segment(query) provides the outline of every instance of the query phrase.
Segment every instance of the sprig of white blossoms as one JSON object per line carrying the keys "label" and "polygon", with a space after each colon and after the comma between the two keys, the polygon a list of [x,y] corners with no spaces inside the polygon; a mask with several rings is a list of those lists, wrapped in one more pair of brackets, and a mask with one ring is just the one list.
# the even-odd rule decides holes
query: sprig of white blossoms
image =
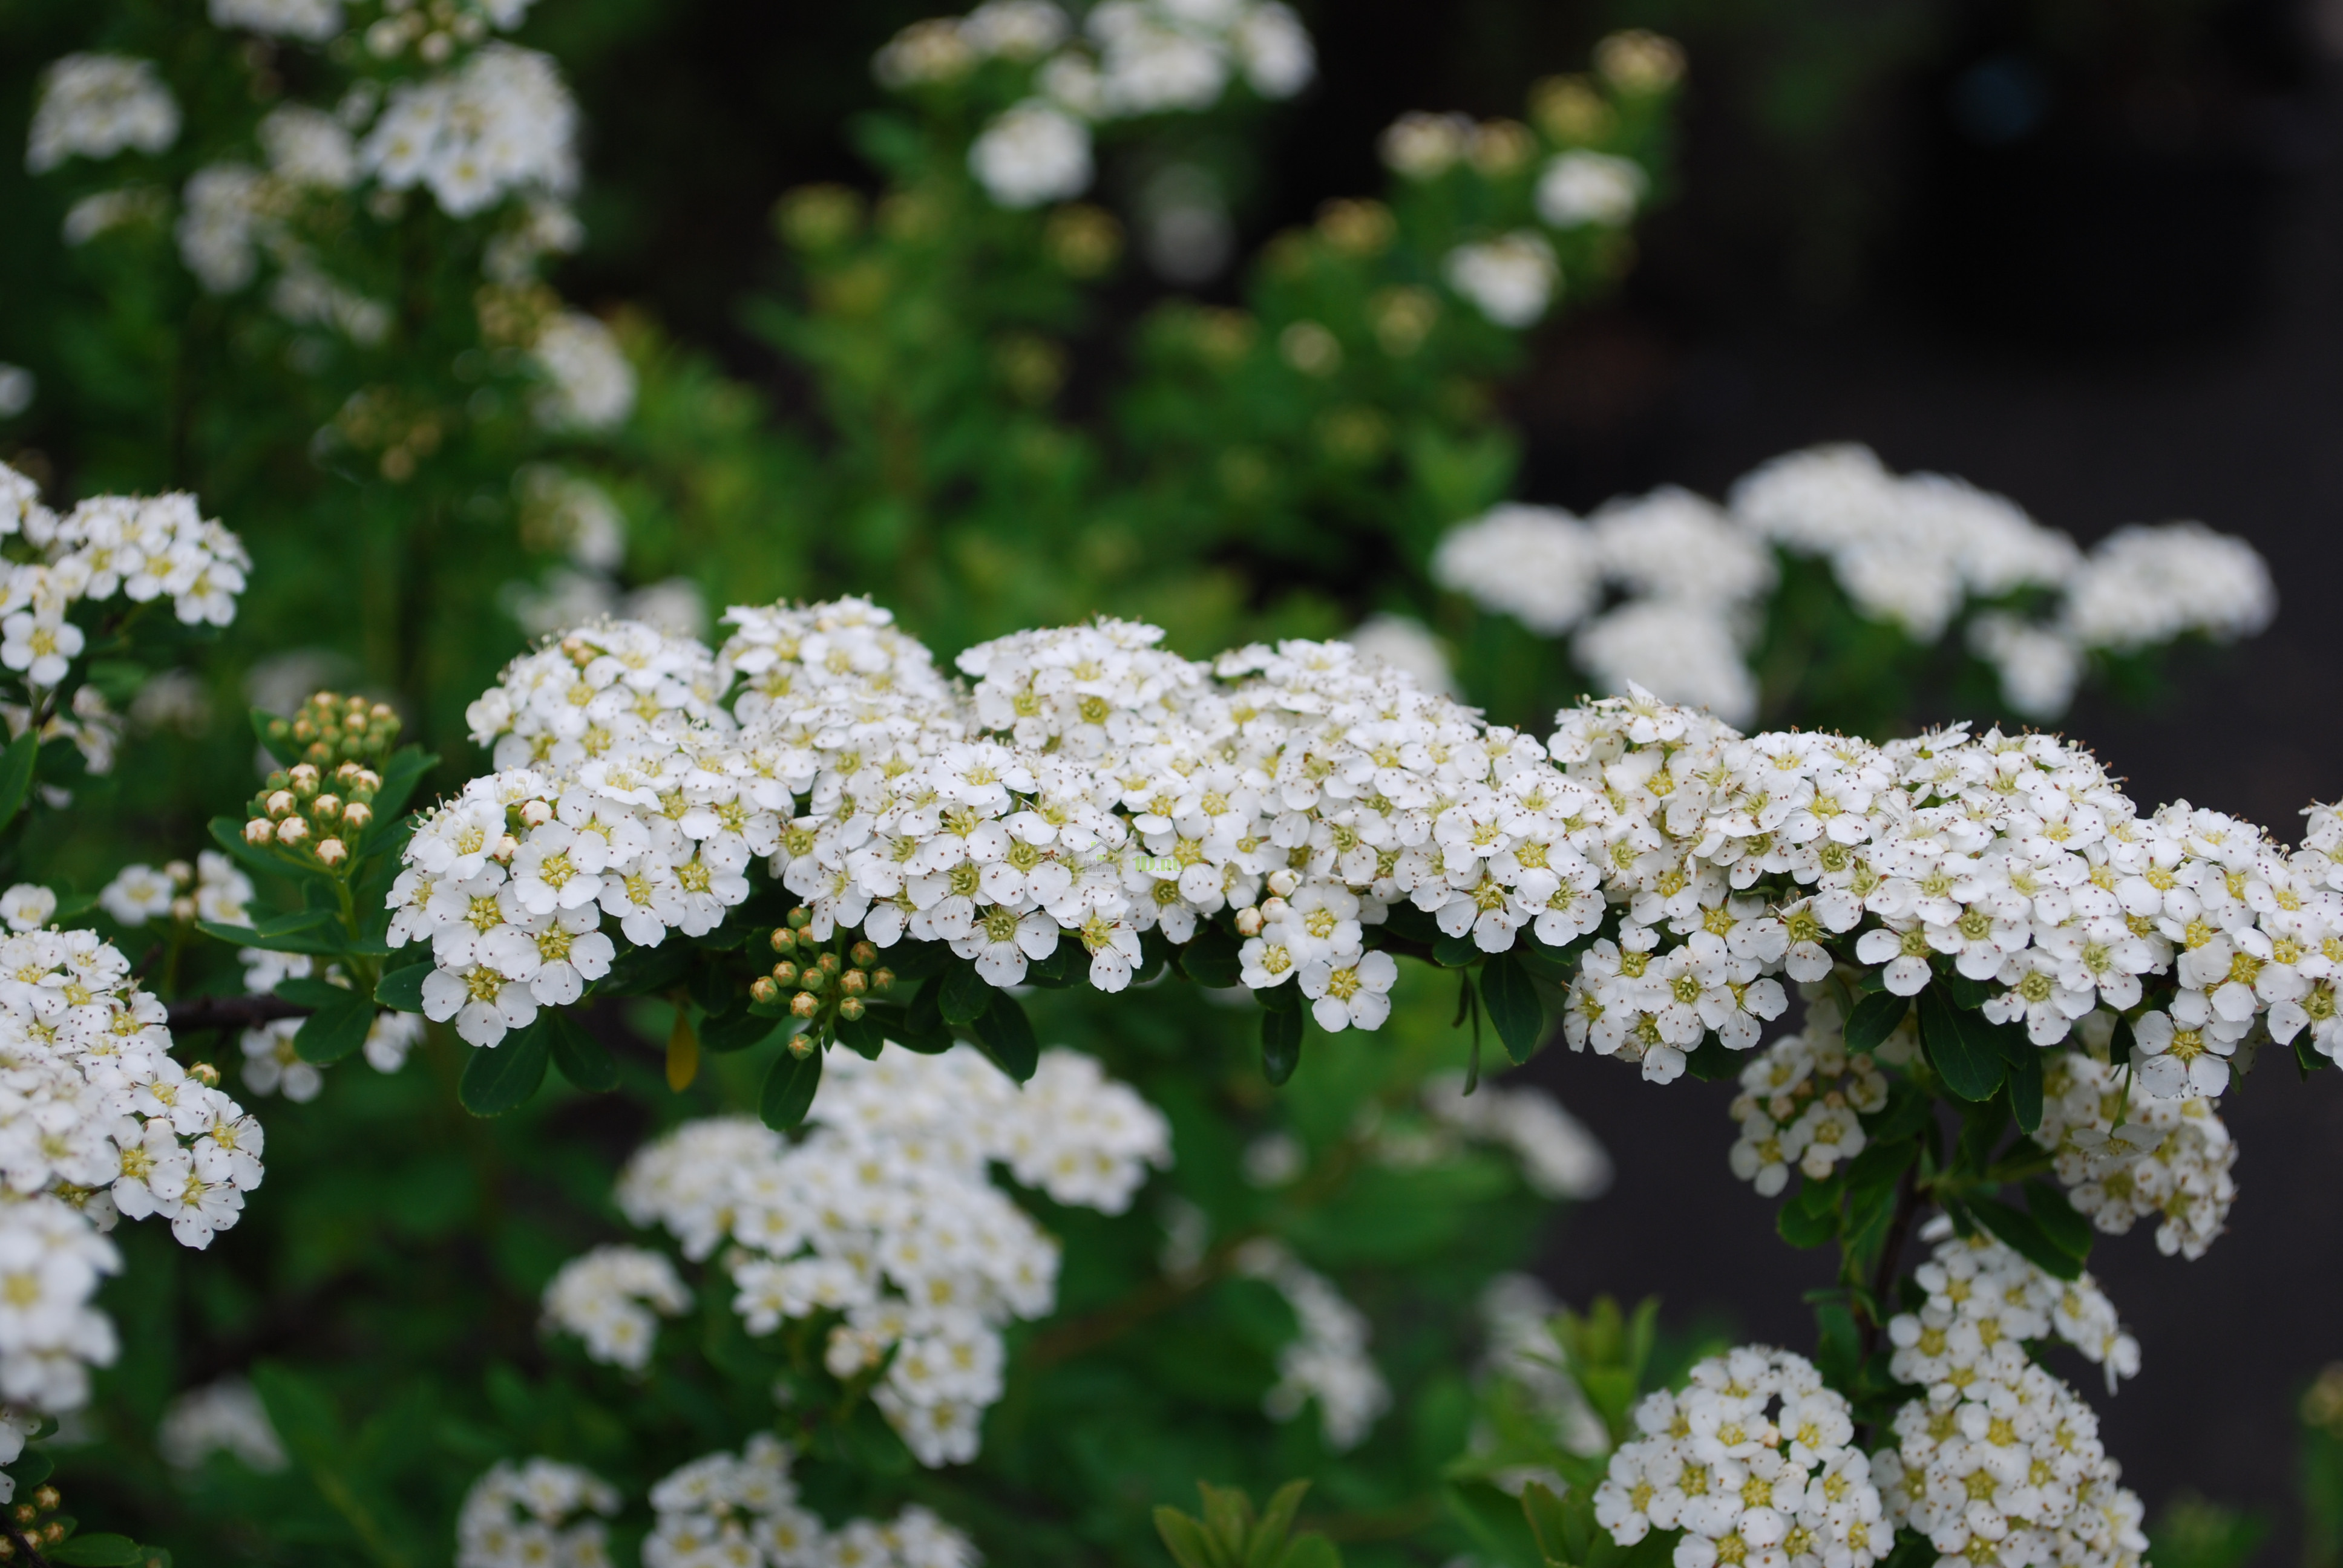
{"label": "sprig of white blossoms", "polygon": [[1638,1434],[1615,1451],[1594,1501],[1596,1519],[1622,1546],[1639,1543],[1654,1529],[1683,1531],[1673,1553],[1676,1568],[1714,1568],[1714,1564],[1774,1564],[1780,1568],[1867,1568],[1892,1546],[1895,1523],[1873,1481],[1871,1460],[1855,1443],[1851,1408],[1804,1357],[1766,1347],[1743,1346],[1695,1364],[1684,1392],[1655,1391],[1633,1413]]}
{"label": "sprig of white blossoms", "polygon": [[[224,626],[232,622],[251,562],[239,538],[216,520],[203,519],[195,498],[183,492],[147,498],[101,496],[85,499],[62,518],[40,502],[38,485],[19,471],[0,463],[0,541],[15,541],[0,567],[0,664],[24,682],[29,706],[10,720],[12,733],[22,733],[42,695],[62,683],[87,644],[84,629],[68,617],[76,606],[121,599],[138,606],[167,598],[182,624]],[[110,762],[116,730],[102,703],[86,713],[77,701],[73,716],[47,716],[68,723],[76,717],[75,742]]]}
{"label": "sprig of white blossoms", "polygon": [[1930,1259],[1914,1275],[1926,1298],[1918,1311],[1890,1319],[1891,1373],[1896,1382],[1919,1386],[1939,1405],[1949,1404],[1977,1380],[2013,1382],[2027,1363],[2026,1343],[2058,1338],[2103,1368],[2110,1393],[2122,1377],[2137,1375],[2140,1353],[2137,1342],[2121,1328],[2115,1307],[2087,1272],[2070,1282],[2057,1280],[1998,1241],[1981,1234],[1966,1239],[1954,1235],[1950,1220],[1939,1214],[1923,1233],[1936,1243]]}
{"label": "sprig of white blossoms", "polygon": [[212,1453],[226,1452],[257,1473],[277,1473],[286,1469],[290,1462],[260,1398],[249,1382],[240,1376],[230,1376],[176,1395],[166,1408],[156,1431],[156,1449],[167,1463],[181,1472],[198,1472]]}
{"label": "sprig of white blossoms", "polygon": [[579,1336],[592,1359],[638,1372],[648,1365],[653,1351],[659,1315],[674,1317],[688,1310],[692,1297],[664,1254],[639,1248],[606,1244],[564,1264],[543,1291],[546,1326]]}
{"label": "sprig of white blossoms", "polygon": [[982,1412],[1001,1394],[1002,1324],[1045,1315],[1054,1303],[1058,1248],[987,1176],[991,1161],[1055,1201],[1115,1213],[1124,1211],[1151,1168],[1170,1164],[1169,1125],[1130,1089],[1106,1080],[1092,1059],[1067,1050],[1048,1050],[1022,1091],[980,1056],[963,1048],[932,1058],[890,1050],[875,1063],[844,1051],[834,1055],[808,1118],[809,1133],[795,1144],[749,1118],[693,1121],[636,1154],[617,1186],[618,1206],[636,1224],[664,1226],[693,1261],[721,1254],[736,1290],[733,1305],[753,1334],[826,1311],[844,1314],[830,1334],[825,1364],[840,1379],[887,1362],[872,1399],[921,1462],[934,1467],[974,1457]]}
{"label": "sprig of white blossoms", "polygon": [[1119,119],[1210,110],[1240,79],[1259,98],[1280,100],[1299,93],[1316,75],[1315,47],[1295,12],[1277,0],[1105,0],[1087,12],[1079,36],[1065,11],[1049,0],[990,0],[965,16],[917,22],[896,35],[873,59],[880,84],[897,92],[956,81],[990,62],[1004,61],[1030,70],[1033,94],[990,120],[970,148],[970,168],[997,205],[1015,209],[1072,197],[1088,187],[1093,173],[1091,125]]}
{"label": "sprig of white blossoms", "polygon": [[83,53],[63,56],[45,69],[27,139],[26,167],[33,174],[44,174],[75,156],[102,161],[131,149],[153,155],[165,151],[176,141],[181,124],[180,107],[151,62],[116,55]]}
{"label": "sprig of white blossoms", "polygon": [[1876,1453],[1873,1464],[1892,1523],[1909,1526],[1930,1539],[1938,1568],[2137,1568],[2146,1545],[2139,1499],[2119,1484],[2120,1468],[2098,1442],[2097,1416],[2071,1388],[2019,1353],[1975,1362],[1975,1376],[1957,1387],[1946,1383],[1900,1407],[1893,1425],[1896,1444]]}
{"label": "sprig of white blossoms", "polygon": [[[1449,532],[1433,557],[1436,580],[1550,637],[1581,626],[1574,651],[1589,674],[1614,693],[1632,680],[1674,700],[1701,704],[1735,721],[1755,713],[1755,688],[1744,661],[1761,601],[1776,582],[1767,550],[1824,560],[1859,614],[1896,626],[1916,642],[1935,643],[1967,608],[1969,647],[1998,670],[2006,698],[2020,714],[2047,719],[2066,710],[2090,651],[2132,652],[2192,635],[2227,642],[2262,630],[2275,611],[2268,569],[2247,543],[2191,523],[2121,528],[2087,554],[2065,533],[2039,526],[2012,502],[1942,475],[1894,476],[1864,447],[1832,445],[1776,457],[1735,483],[1726,509],[1670,489],[1635,502],[1612,502],[1586,523],[1555,508],[1505,506]],[[2031,592],[2054,602],[2046,620],[1990,607]],[[1608,588],[1624,602],[1595,619]]]}
{"label": "sprig of white blossoms", "polygon": [[457,1522],[457,1568],[607,1568],[610,1562],[603,1517],[618,1513],[620,1497],[608,1483],[580,1467],[537,1456],[517,1465],[501,1461],[472,1484],[461,1506]]}
{"label": "sprig of white blossoms", "polygon": [[[2046,1061],[2044,1118],[2034,1140],[2055,1153],[2055,1168],[2073,1205],[2107,1234],[2126,1234],[2138,1221],[2158,1219],[2156,1241],[2160,1252],[2197,1259],[2222,1232],[2237,1190],[2231,1173],[2238,1152],[2233,1138],[2207,1098],[2171,1100],[2131,1093],[2125,1069],[2073,1050]],[[2142,1084],[2156,1059],[2133,1069]]]}
{"label": "sprig of white blossoms", "polygon": [[1272,1420],[1288,1422],[1314,1402],[1318,1410],[1322,1436],[1329,1451],[1346,1452],[1363,1442],[1392,1402],[1391,1388],[1368,1351],[1371,1325],[1365,1314],[1346,1300],[1332,1282],[1301,1262],[1282,1242],[1263,1236],[1244,1243],[1234,1258],[1236,1273],[1268,1283],[1283,1297],[1295,1316],[1299,1333],[1278,1351],[1278,1380],[1263,1397],[1263,1412]]}
{"label": "sprig of white blossoms", "polygon": [[657,1522],[642,1550],[645,1568],[803,1568],[813,1563],[841,1568],[974,1568],[980,1560],[971,1542],[922,1506],[908,1505],[890,1523],[855,1519],[834,1530],[799,1500],[788,1450],[770,1433],[753,1436],[739,1455],[720,1452],[692,1461],[660,1481],[649,1493]]}
{"label": "sprig of white blossoms", "polygon": [[1741,1093],[1732,1103],[1731,1113],[1741,1132],[1728,1157],[1733,1172],[1769,1198],[1784,1191],[1794,1168],[1816,1182],[1829,1178],[1838,1165],[1859,1155],[1869,1141],[1860,1118],[1885,1109],[1889,1085],[1878,1064],[1906,1065],[1919,1055],[1916,1034],[1908,1017],[1895,1034],[1866,1055],[1849,1055],[1844,1045],[1844,1022],[1835,999],[1825,993],[1810,1000],[1804,1029],[1767,1047],[1740,1072]]}
{"label": "sprig of white blossoms", "polygon": [[135,983],[127,959],[90,931],[48,930],[16,931],[0,945],[0,1400],[47,1411],[73,1409],[86,1400],[88,1365],[110,1363],[117,1349],[111,1322],[90,1304],[101,1276],[120,1270],[119,1255],[103,1234],[120,1217],[164,1216],[181,1244],[201,1249],[240,1216],[245,1194],[262,1181],[263,1131],[235,1101],[172,1059],[166,1008]]}

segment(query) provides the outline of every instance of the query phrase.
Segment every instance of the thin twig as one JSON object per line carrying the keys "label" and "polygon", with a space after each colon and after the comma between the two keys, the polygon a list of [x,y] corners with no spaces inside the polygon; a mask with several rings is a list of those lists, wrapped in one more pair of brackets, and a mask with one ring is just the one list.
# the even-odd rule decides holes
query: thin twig
{"label": "thin twig", "polygon": [[1922,1201],[1916,1175],[1916,1165],[1906,1167],[1900,1184],[1896,1209],[1888,1230],[1872,1284],[1870,1309],[1865,1312],[1860,1335],[1861,1355],[1866,1362],[1877,1348],[1884,1323],[1887,1293],[1894,1282],[1906,1241]]}
{"label": "thin twig", "polygon": [[0,1531],[5,1531],[5,1538],[33,1568],[51,1568],[49,1562],[22,1533],[11,1523],[0,1519]]}
{"label": "thin twig", "polygon": [[317,1010],[270,995],[200,997],[169,1004],[168,1023],[174,1033],[229,1029],[253,1029],[278,1020],[309,1017]]}

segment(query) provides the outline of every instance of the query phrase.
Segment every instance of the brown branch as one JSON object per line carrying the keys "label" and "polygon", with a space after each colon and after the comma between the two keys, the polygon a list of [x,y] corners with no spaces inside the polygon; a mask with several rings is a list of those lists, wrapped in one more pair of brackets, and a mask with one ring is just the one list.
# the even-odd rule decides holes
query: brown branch
{"label": "brown branch", "polygon": [[51,1568],[49,1562],[35,1547],[33,1543],[10,1522],[0,1518],[0,1532],[5,1532],[5,1538],[33,1568]]}
{"label": "brown branch", "polygon": [[231,1029],[252,1029],[283,1019],[309,1017],[316,1010],[308,1006],[289,1002],[271,995],[199,997],[169,1004],[167,1023],[174,1033]]}
{"label": "brown branch", "polygon": [[1859,1341],[1863,1361],[1867,1362],[1877,1348],[1887,1312],[1887,1294],[1896,1279],[1903,1250],[1922,1201],[1916,1180],[1916,1162],[1906,1169],[1899,1188],[1896,1209],[1888,1230],[1871,1287],[1871,1310],[1865,1312]]}

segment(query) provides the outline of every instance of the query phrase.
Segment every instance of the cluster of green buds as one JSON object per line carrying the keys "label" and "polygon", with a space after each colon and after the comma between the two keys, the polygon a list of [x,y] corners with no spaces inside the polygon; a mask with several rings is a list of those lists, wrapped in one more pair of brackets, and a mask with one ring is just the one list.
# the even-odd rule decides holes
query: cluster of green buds
{"label": "cluster of green buds", "polygon": [[826,1013],[849,1022],[862,1018],[869,997],[889,991],[896,980],[891,970],[878,966],[879,950],[868,940],[857,940],[843,951],[825,948],[805,930],[811,919],[806,910],[791,910],[787,924],[772,930],[769,942],[779,960],[750,986],[752,1000],[764,1006],[776,1005],[786,996],[789,1015],[799,1022],[790,1048],[802,1055],[809,1050]]}
{"label": "cluster of green buds", "polygon": [[44,1484],[10,1510],[11,1532],[8,1536],[0,1536],[0,1562],[17,1557],[19,1541],[36,1553],[43,1547],[53,1547],[65,1540],[72,1527],[68,1521],[56,1516],[63,1499],[55,1486]]}
{"label": "cluster of green buds", "polygon": [[349,839],[360,836],[374,819],[372,801],[382,782],[379,774],[354,760],[344,760],[328,774],[307,761],[270,774],[249,805],[244,838],[248,844],[307,853],[329,870],[337,869],[350,858]]}
{"label": "cluster of green buds", "polygon": [[402,724],[389,706],[356,696],[346,698],[330,691],[319,691],[306,700],[291,718],[272,719],[267,728],[267,738],[277,745],[298,748],[303,761],[323,770],[345,762],[379,765],[394,747]]}

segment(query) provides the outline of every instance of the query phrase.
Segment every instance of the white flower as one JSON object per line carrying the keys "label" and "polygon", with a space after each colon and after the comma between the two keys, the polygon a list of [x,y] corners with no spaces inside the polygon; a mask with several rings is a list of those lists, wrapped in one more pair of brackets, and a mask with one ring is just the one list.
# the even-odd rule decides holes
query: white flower
{"label": "white flower", "polygon": [[0,619],[0,665],[22,673],[29,686],[51,688],[62,681],[70,668],[70,660],[82,651],[85,642],[82,629],[63,618],[61,612],[45,613],[23,609]]}
{"label": "white flower", "polygon": [[1000,114],[973,142],[969,152],[970,169],[996,204],[1012,209],[1024,209],[1078,196],[1088,186],[1093,175],[1090,132],[1078,120],[1045,101],[1031,98]]}
{"label": "white flower", "polygon": [[1593,225],[1610,227],[1623,226],[1633,218],[1649,182],[1641,166],[1628,158],[1574,148],[1550,160],[1538,181],[1534,199],[1539,216],[1550,226],[1564,229]]}
{"label": "white flower", "polygon": [[424,1014],[434,1021],[455,1020],[458,1034],[469,1044],[488,1049],[500,1043],[508,1030],[528,1026],[535,1020],[538,1006],[528,984],[482,962],[459,972],[436,967],[423,984]]}
{"label": "white flower", "polygon": [[214,25],[298,39],[310,43],[325,43],[338,35],[345,25],[341,0],[209,0],[208,14]]}
{"label": "white flower", "polygon": [[2182,1028],[2164,1010],[2149,1010],[2133,1023],[2140,1058],[2138,1069],[2140,1085],[2158,1099],[2217,1098],[2230,1085],[2230,1060],[2239,1041],[2212,1020],[2204,1019],[2194,1028]]}
{"label": "white flower", "polygon": [[609,1563],[606,1526],[597,1515],[615,1515],[621,1503],[616,1491],[587,1470],[548,1459],[533,1457],[518,1466],[501,1461],[476,1482],[467,1493],[458,1516],[456,1568],[598,1568]]}
{"label": "white flower", "polygon": [[36,384],[34,375],[23,367],[0,362],[0,419],[11,418],[24,412],[33,403]]}
{"label": "white flower", "polygon": [[175,143],[180,126],[179,107],[150,62],[113,55],[75,53],[52,63],[42,75],[40,93],[28,136],[26,166],[34,174],[45,173],[75,156],[104,160],[128,149],[158,154]]}
{"label": "white flower", "polygon": [[2234,641],[2264,629],[2276,611],[2276,596],[2268,566],[2246,540],[2216,533],[2198,523],[2175,523],[2154,528],[2137,525],[2120,528],[2094,548],[2074,582],[2066,605],[2066,629],[2086,646],[2128,652],[2194,631],[2217,641]]}
{"label": "white flower", "polygon": [[676,1317],[689,1308],[691,1297],[664,1255],[637,1248],[603,1245],[562,1266],[543,1292],[547,1325],[582,1337],[591,1359],[639,1372],[649,1365],[657,1330],[657,1314]]}
{"label": "white flower", "polygon": [[568,196],[578,184],[577,108],[549,56],[501,43],[492,43],[478,50],[454,72],[395,86],[386,107],[358,150],[360,166],[387,190],[426,186],[446,213],[460,219],[486,211],[511,196]]}
{"label": "white flower", "polygon": [[1554,508],[1508,504],[1455,528],[1443,538],[1431,560],[1433,578],[1443,586],[1467,595],[1484,608],[1514,616],[1534,632],[1551,637],[1578,624],[1601,600],[1604,565],[1590,529],[1568,513]]}
{"label": "white flower", "polygon": [[58,901],[55,893],[45,887],[33,884],[15,884],[0,894],[0,918],[5,920],[9,930],[17,932],[34,931],[46,925],[55,912]]}
{"label": "white flower", "polygon": [[176,1395],[165,1412],[156,1434],[156,1450],[177,1471],[196,1472],[212,1452],[226,1452],[257,1473],[276,1473],[286,1469],[289,1462],[265,1407],[249,1383],[240,1377],[230,1377]]}
{"label": "white flower", "polygon": [[1451,286],[1496,325],[1512,329],[1526,328],[1543,317],[1563,282],[1551,246],[1535,233],[1521,231],[1484,242],[1464,245],[1451,251],[1443,263],[1443,276]]}
{"label": "white flower", "polygon": [[1743,658],[1727,612],[1717,606],[1694,601],[1657,598],[1632,601],[1582,627],[1572,643],[1574,656],[1603,690],[1618,694],[1640,687],[1670,701],[1706,709],[1729,722],[1747,720],[1757,709],[1757,686]]}
{"label": "white flower", "polygon": [[148,920],[167,914],[177,888],[170,875],[147,866],[135,863],[125,867],[98,894],[99,905],[120,924],[129,927],[144,926]]}
{"label": "white flower", "polygon": [[610,330],[596,318],[574,310],[548,317],[530,349],[531,357],[549,383],[531,405],[538,421],[551,429],[601,431],[620,426],[632,411],[637,391],[635,373]]}
{"label": "white flower", "polygon": [[1321,1027],[1333,1033],[1353,1026],[1369,1030],[1378,1029],[1390,1013],[1389,990],[1397,980],[1397,964],[1387,952],[1374,951],[1346,962],[1318,960],[1306,964],[1300,974],[1302,994],[1312,999],[1312,1014]]}

